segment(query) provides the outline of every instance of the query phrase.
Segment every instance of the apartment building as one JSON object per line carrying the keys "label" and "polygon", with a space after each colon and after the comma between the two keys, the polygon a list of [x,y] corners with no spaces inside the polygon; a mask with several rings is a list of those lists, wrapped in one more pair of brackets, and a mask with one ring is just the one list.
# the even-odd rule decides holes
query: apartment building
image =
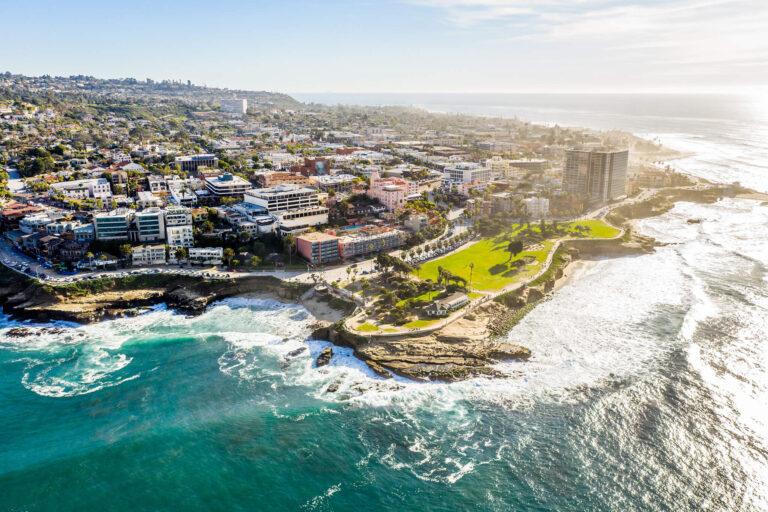
{"label": "apartment building", "polygon": [[375,226],[366,226],[359,229],[351,230],[345,230],[345,234],[338,239],[339,248],[339,252],[342,259],[347,259],[352,257],[385,251],[385,252],[393,250],[405,244],[406,234],[399,230]]}
{"label": "apartment building", "polygon": [[326,233],[318,232],[312,232],[299,235],[295,238],[297,252],[308,261],[315,265],[340,260],[338,237]]}
{"label": "apartment building", "polygon": [[65,198],[72,199],[85,199],[90,198],[103,199],[107,199],[112,196],[110,183],[104,178],[95,178],[93,179],[78,180],[55,183],[51,185],[51,195],[61,193]]}
{"label": "apartment building", "polygon": [[565,163],[563,177],[563,190],[567,193],[587,197],[594,201],[603,202],[621,197],[626,195],[626,180],[629,150],[618,151],[593,149],[588,150],[572,149],[565,152]]}
{"label": "apartment building", "polygon": [[164,264],[167,262],[165,245],[159,244],[157,245],[141,245],[133,247],[131,251],[132,263],[135,266],[155,265]]}
{"label": "apartment building", "polygon": [[247,111],[247,99],[220,99],[222,113],[232,114],[237,115],[244,115]]}
{"label": "apartment building", "polygon": [[211,265],[219,265],[222,263],[223,253],[223,249],[220,247],[198,247],[188,249],[188,259],[191,263]]}

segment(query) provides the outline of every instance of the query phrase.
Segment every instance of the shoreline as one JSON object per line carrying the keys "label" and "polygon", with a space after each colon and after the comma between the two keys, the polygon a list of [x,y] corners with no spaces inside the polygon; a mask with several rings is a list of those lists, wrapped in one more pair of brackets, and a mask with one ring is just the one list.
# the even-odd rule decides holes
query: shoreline
{"label": "shoreline", "polygon": [[55,287],[23,278],[5,268],[0,278],[0,307],[14,319],[28,319],[39,322],[58,320],[87,324],[105,320],[139,315],[152,306],[163,303],[169,308],[188,315],[200,315],[211,303],[230,297],[269,299],[303,306],[316,319],[311,337],[349,348],[379,376],[388,378],[395,374],[414,380],[455,381],[478,377],[503,377],[492,365],[504,360],[526,360],[532,356],[529,349],[504,342],[504,335],[541,302],[596,265],[595,259],[618,257],[654,252],[656,244],[655,239],[633,232],[634,220],[664,214],[678,201],[712,202],[720,198],[753,193],[734,187],[712,185],[702,189],[657,189],[651,196],[636,204],[614,206],[606,213],[608,217],[620,210],[621,225],[630,229],[626,236],[613,239],[583,239],[564,241],[565,254],[561,261],[550,265],[551,273],[548,279],[488,302],[434,332],[385,338],[367,337],[347,331],[342,324],[356,309],[355,304],[334,295],[318,293],[311,284],[284,281],[273,276],[256,276],[239,279],[204,280],[199,278],[158,274],[153,277],[107,278],[74,285]]}

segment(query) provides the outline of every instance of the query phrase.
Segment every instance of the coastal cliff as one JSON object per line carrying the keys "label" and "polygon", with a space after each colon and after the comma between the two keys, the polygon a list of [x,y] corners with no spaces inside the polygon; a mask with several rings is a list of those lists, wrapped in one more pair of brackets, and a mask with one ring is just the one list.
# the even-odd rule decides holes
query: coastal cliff
{"label": "coastal cliff", "polygon": [[43,322],[59,320],[87,323],[139,314],[145,308],[162,303],[187,314],[200,314],[212,302],[229,297],[256,292],[265,298],[274,298],[278,300],[295,301],[308,289],[309,285],[282,281],[270,276],[258,276],[239,279],[205,280],[196,278],[162,274],[100,279],[62,286],[52,286],[36,282],[4,269],[0,275],[0,305],[6,313],[18,318],[30,319]]}

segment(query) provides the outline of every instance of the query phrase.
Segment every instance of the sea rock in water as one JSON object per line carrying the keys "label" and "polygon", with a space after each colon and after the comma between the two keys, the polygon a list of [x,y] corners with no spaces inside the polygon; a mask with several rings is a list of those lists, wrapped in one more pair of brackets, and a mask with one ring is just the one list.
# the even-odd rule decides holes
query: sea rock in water
{"label": "sea rock in water", "polygon": [[44,327],[38,329],[34,329],[26,327],[15,327],[10,329],[6,332],[6,336],[14,338],[19,338],[31,336],[39,336],[45,334],[61,334],[65,332],[65,330],[61,328]]}
{"label": "sea rock in water", "polygon": [[700,218],[691,218],[686,221],[689,224],[698,224],[702,222],[702,219]]}
{"label": "sea rock in water", "polygon": [[299,355],[307,350],[307,347],[303,346],[291,351],[286,354],[286,359],[295,357]]}
{"label": "sea rock in water", "polygon": [[316,366],[319,367],[323,366],[328,365],[333,355],[333,352],[331,346],[328,346],[321,352],[316,361]]}
{"label": "sea rock in water", "polygon": [[335,382],[329,385],[326,391],[326,392],[330,393],[334,393],[338,391],[339,387],[339,384]]}

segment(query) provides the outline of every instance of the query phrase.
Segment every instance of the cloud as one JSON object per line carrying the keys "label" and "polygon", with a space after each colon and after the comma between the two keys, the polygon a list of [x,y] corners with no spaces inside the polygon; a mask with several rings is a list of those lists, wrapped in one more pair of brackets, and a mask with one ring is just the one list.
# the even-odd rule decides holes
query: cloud
{"label": "cloud", "polygon": [[679,66],[679,74],[698,75],[741,68],[752,73],[752,77],[768,82],[768,6],[768,0],[623,0],[403,0],[409,3],[440,10],[444,22],[466,30],[486,32],[490,27],[507,33],[508,44],[521,42],[546,46],[555,54],[592,61],[634,60],[647,68],[656,68],[666,76],[676,71],[670,67]]}

